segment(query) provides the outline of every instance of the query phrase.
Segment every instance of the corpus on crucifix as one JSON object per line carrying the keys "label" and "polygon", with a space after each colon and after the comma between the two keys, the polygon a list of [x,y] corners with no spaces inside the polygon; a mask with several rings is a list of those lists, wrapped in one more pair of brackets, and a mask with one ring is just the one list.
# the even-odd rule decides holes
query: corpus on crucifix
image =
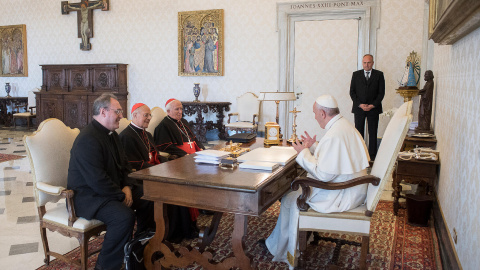
{"label": "corpus on crucifix", "polygon": [[70,11],[77,11],[78,37],[82,39],[82,43],[80,43],[80,49],[85,51],[91,49],[91,45],[88,40],[93,37],[93,9],[100,9],[103,11],[109,11],[109,0],[92,1],[84,0],[78,3],[68,3],[68,1],[62,1],[61,4],[62,15],[69,14]]}

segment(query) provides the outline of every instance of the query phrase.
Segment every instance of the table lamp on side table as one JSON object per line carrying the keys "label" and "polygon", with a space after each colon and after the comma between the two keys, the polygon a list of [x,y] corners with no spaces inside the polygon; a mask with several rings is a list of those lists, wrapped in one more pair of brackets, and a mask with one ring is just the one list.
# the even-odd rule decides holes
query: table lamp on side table
{"label": "table lamp on side table", "polygon": [[[268,122],[268,124],[272,125],[274,124],[278,125],[279,121],[279,105],[280,101],[291,101],[296,100],[296,97],[294,92],[260,92],[259,98],[257,98],[261,101],[275,101],[276,105],[276,121],[275,123],[271,122]],[[272,142],[269,140],[267,131],[266,130],[265,139],[265,144],[269,144],[273,145],[274,144],[278,144],[283,140],[283,136],[281,133],[281,128],[279,128],[279,142],[276,141],[278,140],[272,140]],[[266,124],[267,127],[267,123]]]}

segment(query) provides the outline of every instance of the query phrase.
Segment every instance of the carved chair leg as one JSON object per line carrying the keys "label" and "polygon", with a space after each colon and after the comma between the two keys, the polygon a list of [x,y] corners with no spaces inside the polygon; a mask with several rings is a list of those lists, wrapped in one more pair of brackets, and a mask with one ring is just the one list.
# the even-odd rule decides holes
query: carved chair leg
{"label": "carved chair leg", "polygon": [[307,231],[299,231],[299,239],[298,237],[299,245],[299,253],[300,255],[298,259],[298,267],[295,269],[302,270],[306,268],[305,261],[305,257],[304,259],[306,249],[307,247],[307,237],[308,239]]}
{"label": "carved chair leg", "polygon": [[369,251],[369,236],[362,236],[361,252],[360,261],[360,269],[362,270],[367,269],[366,264],[367,255]]}
{"label": "carved chair leg", "polygon": [[49,251],[49,247],[46,232],[46,228],[43,228],[41,224],[40,227],[40,232],[42,240],[44,251],[45,256],[44,263],[47,265],[49,265],[50,260]]}
{"label": "carved chair leg", "polygon": [[87,237],[84,236],[86,235],[81,235],[78,239],[79,241],[81,253],[80,261],[82,270],[87,270],[88,262],[88,241]]}

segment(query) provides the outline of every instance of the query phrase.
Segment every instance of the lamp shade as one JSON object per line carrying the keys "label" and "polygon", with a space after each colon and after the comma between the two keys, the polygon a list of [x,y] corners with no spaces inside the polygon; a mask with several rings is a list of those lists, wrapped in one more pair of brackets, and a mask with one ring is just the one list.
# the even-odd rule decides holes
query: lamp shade
{"label": "lamp shade", "polygon": [[260,92],[258,99],[262,101],[283,101],[296,100],[296,97],[294,92]]}

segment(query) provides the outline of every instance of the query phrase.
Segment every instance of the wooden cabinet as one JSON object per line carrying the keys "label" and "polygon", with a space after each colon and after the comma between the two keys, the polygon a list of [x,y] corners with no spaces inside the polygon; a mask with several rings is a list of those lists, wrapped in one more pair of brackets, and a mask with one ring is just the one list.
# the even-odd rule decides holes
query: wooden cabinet
{"label": "wooden cabinet", "polygon": [[50,118],[56,118],[61,120],[68,126],[72,128],[82,128],[92,121],[92,109],[94,100],[103,93],[113,93],[118,99],[123,109],[127,110],[127,64],[83,64],[81,65],[41,65],[42,69],[42,90],[36,93],[37,117],[39,123],[44,120]]}

